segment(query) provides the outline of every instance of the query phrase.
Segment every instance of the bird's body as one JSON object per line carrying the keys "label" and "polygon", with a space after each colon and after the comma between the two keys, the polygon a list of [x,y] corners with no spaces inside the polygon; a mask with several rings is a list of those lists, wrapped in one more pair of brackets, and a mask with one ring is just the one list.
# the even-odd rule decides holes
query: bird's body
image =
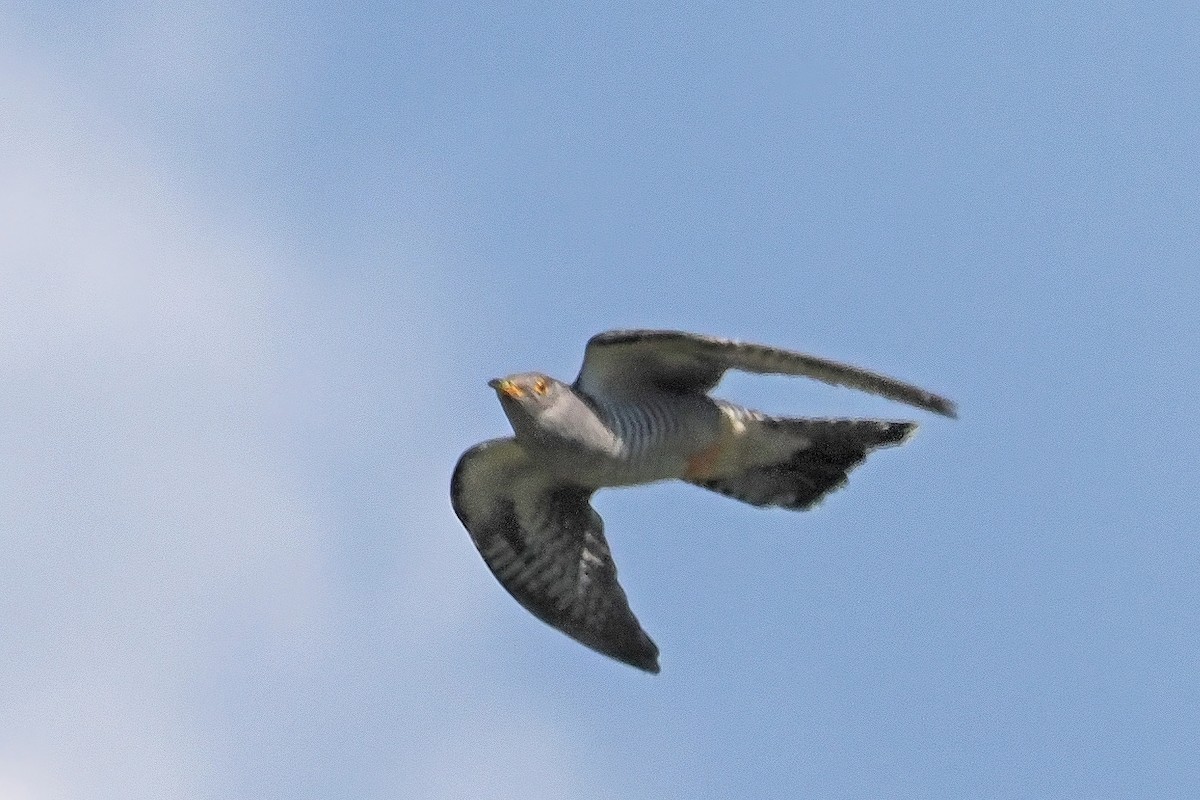
{"label": "bird's body", "polygon": [[[706,397],[652,391],[641,397],[617,398],[587,395],[560,383],[563,399],[541,417],[539,425],[528,424],[519,411],[511,415],[517,442],[546,470],[565,482],[589,489],[634,485],[683,477],[690,459],[699,451],[712,446],[721,436],[723,413],[716,402]],[[514,404],[505,403],[506,411]]]}
{"label": "bird's body", "polygon": [[657,672],[657,649],[633,616],[619,583],[600,519],[587,501],[597,489],[680,479],[754,505],[804,509],[846,481],[846,475],[873,448],[900,443],[916,428],[914,423],[867,420],[816,420],[773,417],[707,395],[727,368],[805,375],[870,391],[953,416],[953,404],[917,387],[839,363],[774,348],[676,332],[620,330],[592,337],[578,378],[570,385],[540,373],[522,373],[491,382],[514,429],[514,437],[487,441],[465,452],[455,470],[451,492],[455,510],[499,582],[533,614],[592,648],[645,670]]}

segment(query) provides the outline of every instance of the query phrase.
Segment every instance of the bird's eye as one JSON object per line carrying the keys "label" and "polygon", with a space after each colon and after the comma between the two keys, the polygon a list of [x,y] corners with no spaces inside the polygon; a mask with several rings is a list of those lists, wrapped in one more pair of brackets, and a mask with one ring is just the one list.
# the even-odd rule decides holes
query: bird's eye
{"label": "bird's eye", "polygon": [[538,378],[533,385],[534,392],[539,395],[545,395],[548,390],[548,382],[543,378]]}

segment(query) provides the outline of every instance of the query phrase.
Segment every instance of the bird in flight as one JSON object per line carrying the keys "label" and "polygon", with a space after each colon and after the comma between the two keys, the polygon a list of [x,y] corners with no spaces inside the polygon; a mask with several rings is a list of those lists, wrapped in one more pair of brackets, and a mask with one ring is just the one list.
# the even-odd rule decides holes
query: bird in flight
{"label": "bird in flight", "polygon": [[676,331],[626,330],[600,333],[588,341],[581,370],[572,385],[533,371],[490,381],[516,435],[482,442],[463,453],[450,481],[452,506],[494,576],[522,606],[546,623],[596,651],[643,670],[657,674],[659,650],[630,610],[598,515],[589,500],[598,489],[678,479],[756,506],[805,510],[847,481],[847,474],[876,448],[900,444],[916,429],[914,422],[861,419],[813,419],[770,416],[708,395],[727,370],[800,376],[864,391],[954,418],[953,402],[908,383],[832,360],[762,345]]}

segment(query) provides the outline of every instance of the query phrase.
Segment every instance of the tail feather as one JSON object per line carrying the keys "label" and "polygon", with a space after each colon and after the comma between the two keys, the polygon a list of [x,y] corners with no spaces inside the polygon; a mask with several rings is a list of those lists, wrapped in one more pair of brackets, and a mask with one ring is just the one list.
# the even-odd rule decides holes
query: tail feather
{"label": "tail feather", "polygon": [[808,509],[830,492],[844,485],[851,470],[863,461],[868,453],[877,448],[900,444],[916,429],[916,423],[908,422],[853,419],[803,419],[763,417],[757,421],[765,428],[796,439],[803,444],[784,459],[774,463],[749,467],[740,473],[692,482],[696,485],[756,506],[777,506],[797,510]]}

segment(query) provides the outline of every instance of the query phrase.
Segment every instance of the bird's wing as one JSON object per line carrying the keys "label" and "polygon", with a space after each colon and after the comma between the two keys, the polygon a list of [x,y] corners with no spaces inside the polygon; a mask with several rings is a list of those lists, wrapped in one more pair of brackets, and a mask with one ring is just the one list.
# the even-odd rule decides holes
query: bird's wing
{"label": "bird's wing", "polygon": [[516,600],[538,618],[594,650],[644,670],[658,673],[658,648],[640,626],[617,579],[617,570],[604,535],[602,520],[588,502],[593,491],[559,483],[537,465],[512,438],[486,441],[466,451],[457,463],[451,483],[452,506],[495,577]]}
{"label": "bird's wing", "polygon": [[574,386],[586,394],[600,396],[649,388],[704,393],[712,389],[728,369],[735,369],[753,373],[802,376],[875,394],[951,417],[956,416],[954,403],[919,387],[876,373],[832,360],[768,346],[676,331],[622,330],[598,334],[588,341],[581,370]]}

